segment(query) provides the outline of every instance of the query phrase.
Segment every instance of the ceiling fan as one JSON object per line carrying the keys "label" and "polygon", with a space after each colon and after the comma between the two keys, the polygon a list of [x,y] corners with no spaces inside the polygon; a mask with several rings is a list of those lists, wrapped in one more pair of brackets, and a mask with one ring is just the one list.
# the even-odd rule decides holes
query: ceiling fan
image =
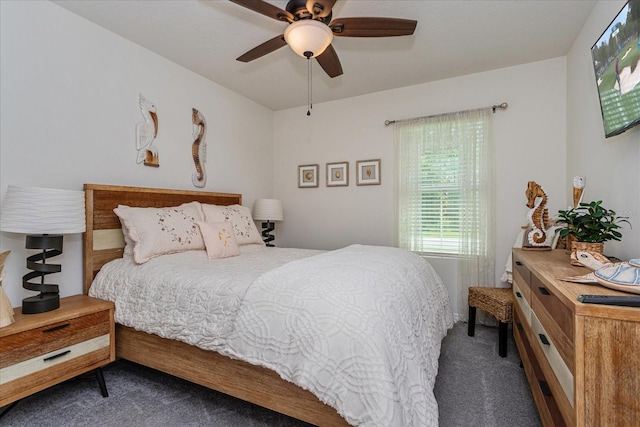
{"label": "ceiling fan", "polygon": [[413,34],[418,21],[404,19],[380,17],[368,17],[338,18],[332,21],[332,8],[337,0],[288,0],[285,10],[261,0],[229,0],[234,3],[274,19],[288,23],[285,32],[259,45],[240,56],[237,60],[243,62],[249,62],[274,51],[288,44],[296,53],[308,59],[315,57],[325,72],[332,78],[343,74],[341,63],[331,43],[333,36],[344,37],[378,37],[401,36]]}

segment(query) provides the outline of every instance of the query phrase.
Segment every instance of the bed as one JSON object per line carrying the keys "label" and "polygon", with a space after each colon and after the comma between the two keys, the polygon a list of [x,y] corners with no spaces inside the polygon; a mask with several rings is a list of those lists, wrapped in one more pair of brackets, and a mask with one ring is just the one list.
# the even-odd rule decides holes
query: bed
{"label": "bed", "polygon": [[[453,323],[446,290],[428,264],[412,254],[405,260],[399,249],[355,245],[336,251],[299,251],[242,244],[239,256],[210,261],[204,249],[161,255],[139,265],[125,251],[123,224],[113,210],[122,205],[127,207],[162,208],[196,202],[201,204],[230,207],[243,204],[240,194],[85,184],[87,228],[84,237],[84,293],[116,301],[116,356],[147,366],[319,426],[372,425],[400,425],[437,424],[437,406],[433,392],[441,340]],[[138,285],[125,292],[117,277],[123,266],[146,278],[150,270],[165,270],[160,275],[168,280],[182,281],[182,272],[170,280],[174,263],[191,265],[188,270],[203,270],[202,275],[210,275],[208,268],[226,270],[229,277],[245,277],[238,286],[241,291],[231,293],[229,285],[219,286],[216,298],[192,297],[204,286],[200,277],[194,278],[188,295],[193,299],[211,301],[204,311],[233,313],[230,319],[199,319],[210,323],[198,324],[196,338],[180,336],[180,327],[155,330],[148,318],[165,318],[169,312],[178,312],[180,317],[195,317],[183,313],[182,303],[155,313],[136,312],[142,305],[157,311],[160,305],[141,298],[145,303],[132,308],[124,299],[126,294],[135,300],[140,291]],[[360,363],[352,363],[352,356],[340,358],[333,366],[325,356],[356,345],[359,337],[345,335],[340,331],[359,318],[367,318],[367,312],[400,312],[402,320],[381,322],[375,329],[387,329],[381,337],[361,342],[367,353],[384,353],[393,363],[373,367],[382,380],[379,387],[371,387],[372,372],[363,372]],[[394,294],[376,296],[377,290],[352,289],[344,278],[364,274],[385,277],[387,270],[402,270],[401,288],[393,289]],[[429,274],[434,285],[405,292],[405,281],[413,280],[413,267],[416,263]],[[342,337],[336,343],[314,335],[314,322],[337,323],[338,332],[329,334]],[[298,307],[305,298],[314,299],[302,318],[280,313],[280,306]],[[352,383],[364,388],[389,390],[392,398],[380,401],[376,389],[359,396],[350,390]],[[171,295],[171,285],[156,286],[155,300],[179,301]],[[262,267],[251,273],[235,270],[243,259]],[[352,297],[365,307],[351,313],[343,308],[330,315],[325,314],[343,304],[356,307]],[[417,344],[421,362],[415,366],[404,359],[404,352],[411,355]],[[331,288],[348,295],[335,301],[323,300]],[[364,256],[380,266],[363,269],[355,267]],[[396,376],[406,377],[412,384],[396,389]],[[432,308],[423,303],[421,293],[433,294]],[[122,315],[130,311],[137,320],[118,319],[118,306]],[[340,272],[325,274],[337,262]],[[392,408],[398,401],[410,409]],[[414,310],[420,323],[408,318]],[[215,330],[211,339],[201,330]],[[408,332],[399,331],[405,322]],[[406,338],[390,344],[397,336]],[[420,341],[427,335],[430,341]]]}

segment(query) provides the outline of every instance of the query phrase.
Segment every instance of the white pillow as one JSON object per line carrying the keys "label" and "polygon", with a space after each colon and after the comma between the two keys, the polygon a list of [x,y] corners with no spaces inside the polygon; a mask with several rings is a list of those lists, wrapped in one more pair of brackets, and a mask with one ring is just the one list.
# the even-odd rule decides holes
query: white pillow
{"label": "white pillow", "polygon": [[219,222],[215,223],[205,222],[198,222],[200,228],[207,252],[208,258],[213,259],[225,258],[239,255],[240,253],[231,222]]}
{"label": "white pillow", "polygon": [[182,252],[190,250],[201,250],[205,248],[198,224],[204,218],[198,202],[190,202],[179,206],[162,208],[142,208],[119,205],[114,211],[128,232],[128,237],[133,243],[133,256],[136,263],[141,264],[156,256],[171,253]]}
{"label": "white pillow", "polygon": [[201,204],[206,222],[232,222],[235,235],[238,245],[243,245],[254,244],[265,245],[256,227],[251,214],[251,210],[247,207],[236,204],[235,205],[223,206],[207,204]]}
{"label": "white pillow", "polygon": [[[133,253],[134,243],[129,236],[129,232],[127,228],[121,220],[121,225],[122,231],[124,238],[125,245],[123,249],[123,256],[133,256]],[[123,206],[125,205],[121,205],[119,206]]]}

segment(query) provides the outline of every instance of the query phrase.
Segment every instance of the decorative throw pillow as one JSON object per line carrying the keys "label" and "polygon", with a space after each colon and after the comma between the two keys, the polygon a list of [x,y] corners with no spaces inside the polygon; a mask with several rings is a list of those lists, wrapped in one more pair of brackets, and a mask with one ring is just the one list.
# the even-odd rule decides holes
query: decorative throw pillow
{"label": "decorative throw pillow", "polygon": [[207,252],[208,258],[214,259],[225,258],[239,255],[240,253],[231,222],[219,222],[215,223],[205,222],[198,222],[200,228]]}
{"label": "decorative throw pillow", "polygon": [[121,220],[121,225],[122,231],[124,238],[125,245],[123,249],[123,256],[133,256],[133,253],[134,243],[129,236],[129,232],[127,228]]}
{"label": "decorative throw pillow", "polygon": [[256,227],[251,214],[251,210],[247,207],[238,204],[226,206],[213,205],[209,204],[201,204],[202,209],[205,217],[205,222],[232,222],[235,235],[238,245],[243,245],[254,244],[265,245]]}
{"label": "decorative throw pillow", "polygon": [[162,208],[142,208],[119,205],[114,211],[128,232],[128,237],[133,243],[133,256],[136,263],[141,264],[154,257],[165,254],[204,249],[204,243],[197,223],[204,219],[198,202],[190,202],[179,206]]}

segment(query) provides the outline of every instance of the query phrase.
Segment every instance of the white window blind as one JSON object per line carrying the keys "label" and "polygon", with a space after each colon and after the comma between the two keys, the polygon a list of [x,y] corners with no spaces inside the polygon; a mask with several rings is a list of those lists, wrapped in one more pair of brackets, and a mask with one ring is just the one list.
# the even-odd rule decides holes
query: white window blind
{"label": "white window blind", "polygon": [[418,205],[411,208],[416,210],[415,215],[420,219],[422,240],[419,245],[415,245],[410,250],[450,253],[459,253],[459,238],[461,203],[461,195],[458,185],[458,176],[459,164],[461,160],[456,150],[447,149],[440,152],[426,152],[422,154],[421,162],[420,185],[420,195]]}

